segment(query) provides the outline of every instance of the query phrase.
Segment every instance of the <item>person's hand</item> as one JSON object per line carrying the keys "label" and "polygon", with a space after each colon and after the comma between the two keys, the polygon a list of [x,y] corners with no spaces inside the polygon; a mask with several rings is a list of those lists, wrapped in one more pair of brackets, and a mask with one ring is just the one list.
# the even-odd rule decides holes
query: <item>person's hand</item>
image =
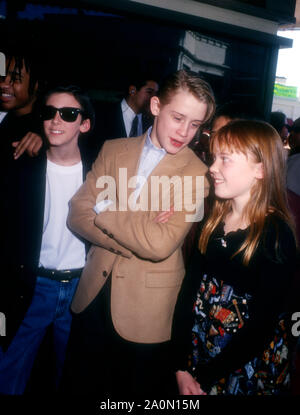
{"label": "person's hand", "polygon": [[169,211],[164,211],[159,213],[154,219],[155,222],[160,223],[164,223],[168,222],[169,218],[174,214],[174,207],[172,206]]}
{"label": "person's hand", "polygon": [[180,395],[206,395],[206,393],[201,389],[200,385],[193,377],[189,372],[185,371],[177,371],[176,373],[176,377]]}
{"label": "person's hand", "polygon": [[15,161],[17,159],[26,151],[30,157],[35,157],[39,152],[42,146],[42,141],[41,137],[37,134],[32,132],[28,132],[20,141],[13,142],[12,145],[15,149],[14,153],[14,157]]}

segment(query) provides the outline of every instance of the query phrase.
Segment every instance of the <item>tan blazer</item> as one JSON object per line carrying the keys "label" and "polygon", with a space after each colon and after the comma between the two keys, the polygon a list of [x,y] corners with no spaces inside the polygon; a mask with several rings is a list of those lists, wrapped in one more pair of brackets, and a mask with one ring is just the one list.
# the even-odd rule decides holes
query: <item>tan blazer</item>
{"label": "tan blazer", "polygon": [[[167,223],[157,223],[153,220],[159,212],[150,210],[144,211],[112,211],[108,210],[97,215],[93,210],[98,194],[104,190],[96,187],[97,179],[103,176],[113,176],[116,180],[116,191],[118,202],[120,197],[119,168],[127,168],[127,176],[128,180],[137,173],[139,159],[146,139],[146,134],[140,137],[106,141],[85,182],[71,201],[68,223],[72,230],[91,242],[92,246],[88,254],[87,261],[72,303],[72,310],[76,313],[80,313],[90,304],[104,284],[108,276],[112,271],[111,300],[111,313],[114,326],[119,335],[127,340],[140,343],[153,343],[166,341],[170,338],[173,313],[178,294],[185,272],[182,258],[181,247],[184,239],[192,224],[185,221],[185,215],[192,213],[185,210],[175,212]],[[195,176],[204,176],[208,169],[189,148],[185,148],[175,155],[167,154],[154,169],[147,182],[150,197],[150,187],[151,176]],[[161,202],[165,198],[170,196],[170,192],[160,192],[155,197]],[[208,191],[208,183],[205,177],[205,197]],[[191,191],[195,197],[195,179]],[[173,188],[171,196],[176,197],[178,192],[173,193]],[[128,197],[132,190],[128,189]]]}

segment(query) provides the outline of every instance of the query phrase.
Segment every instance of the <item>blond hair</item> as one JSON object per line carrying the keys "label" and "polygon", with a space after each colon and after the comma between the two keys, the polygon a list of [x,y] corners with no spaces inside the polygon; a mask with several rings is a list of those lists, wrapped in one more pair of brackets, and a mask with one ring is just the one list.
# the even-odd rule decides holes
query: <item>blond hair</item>
{"label": "blond hair", "polygon": [[215,101],[214,94],[210,85],[196,74],[192,72],[184,70],[180,70],[168,76],[162,84],[157,95],[159,98],[161,103],[165,105],[169,103],[174,94],[181,90],[185,90],[192,94],[195,98],[201,102],[205,103],[207,106],[206,114],[203,123],[208,123],[212,118],[214,114],[215,110]]}

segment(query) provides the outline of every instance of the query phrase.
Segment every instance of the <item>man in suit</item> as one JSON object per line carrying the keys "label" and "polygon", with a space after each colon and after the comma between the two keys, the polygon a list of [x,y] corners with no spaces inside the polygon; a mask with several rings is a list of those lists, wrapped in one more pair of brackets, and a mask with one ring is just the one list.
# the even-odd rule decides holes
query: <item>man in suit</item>
{"label": "man in suit", "polygon": [[[188,147],[198,128],[212,117],[214,109],[214,98],[209,85],[198,77],[183,71],[178,71],[166,80],[158,95],[151,98],[151,110],[154,117],[154,125],[142,136],[130,139],[119,139],[105,142],[101,151],[86,181],[71,201],[68,223],[72,230],[92,243],[83,274],[72,304],[74,314],[64,386],[71,392],[86,393],[116,393],[147,394],[157,392],[166,393],[172,390],[172,374],[168,357],[173,312],[181,283],[185,273],[181,250],[182,243],[191,225],[190,218],[192,200],[195,201],[193,214],[203,206],[203,197],[208,191],[208,181],[204,178],[207,168]],[[183,185],[182,192],[174,185],[161,191],[153,183],[160,177],[177,178]],[[158,208],[152,208],[157,203],[160,210],[166,210],[170,197],[175,214],[164,224],[164,212],[157,213]],[[111,191],[108,201],[102,200],[109,191],[104,181],[111,177],[116,185],[116,199]],[[202,176],[204,186],[202,197],[197,196],[196,176]],[[184,178],[193,178],[192,186],[185,186]]]}
{"label": "man in suit", "polygon": [[98,124],[101,129],[101,135],[105,140],[110,139],[124,137],[134,137],[142,135],[150,125],[148,124],[152,122],[150,110],[150,98],[158,92],[158,84],[155,80],[146,78],[139,78],[137,77],[129,83],[126,95],[121,102],[111,104],[107,104],[103,109],[102,122]]}

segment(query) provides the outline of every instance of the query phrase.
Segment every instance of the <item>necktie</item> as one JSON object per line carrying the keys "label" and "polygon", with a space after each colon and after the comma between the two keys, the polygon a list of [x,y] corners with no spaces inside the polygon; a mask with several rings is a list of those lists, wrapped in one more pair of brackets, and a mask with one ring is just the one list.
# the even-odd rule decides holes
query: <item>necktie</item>
{"label": "necktie", "polygon": [[138,124],[138,117],[137,114],[133,120],[131,128],[129,135],[129,137],[135,137],[137,136]]}

